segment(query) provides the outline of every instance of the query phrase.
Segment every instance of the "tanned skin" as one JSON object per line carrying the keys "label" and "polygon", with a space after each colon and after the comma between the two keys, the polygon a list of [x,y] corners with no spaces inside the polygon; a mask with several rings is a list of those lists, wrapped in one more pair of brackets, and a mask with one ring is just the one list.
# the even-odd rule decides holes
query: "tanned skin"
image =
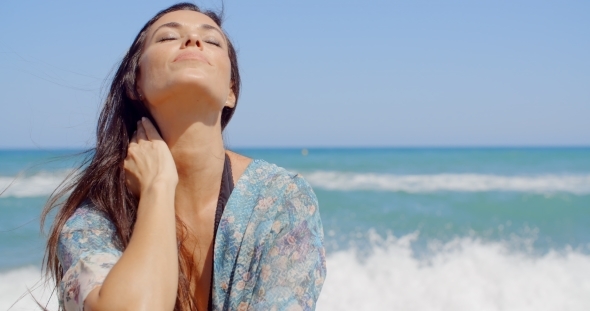
{"label": "tanned skin", "polygon": [[219,194],[225,154],[229,154],[235,184],[252,160],[224,149],[221,127],[221,113],[224,106],[234,107],[236,99],[231,87],[231,69],[226,40],[218,25],[210,17],[198,12],[183,10],[165,14],[149,28],[139,65],[138,91],[158,125],[160,134],[148,119],[141,119],[130,143],[125,164],[127,185],[139,199],[137,218],[132,236],[119,261],[115,264],[102,285],[92,290],[83,304],[86,311],[133,310],[173,310],[176,300],[179,273],[175,215],[186,224],[191,237],[185,242],[194,252],[196,279],[192,285],[198,302],[198,310],[206,310],[209,298],[213,255],[213,235],[215,211]]}

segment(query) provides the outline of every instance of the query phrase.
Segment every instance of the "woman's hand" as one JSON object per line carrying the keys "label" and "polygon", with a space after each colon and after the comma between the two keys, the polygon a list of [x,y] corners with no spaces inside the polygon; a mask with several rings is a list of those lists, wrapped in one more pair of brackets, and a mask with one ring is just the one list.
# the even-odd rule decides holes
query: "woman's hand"
{"label": "woman's hand", "polygon": [[174,310],[178,284],[178,244],[176,236],[175,199],[175,191],[178,180],[177,170],[169,148],[162,139],[153,125],[148,119],[144,118],[138,124],[138,129],[131,139],[124,165],[127,187],[139,198],[137,216],[129,242],[118,261],[111,269],[101,285],[94,288],[84,299],[84,311],[135,310]]}
{"label": "woman's hand", "polygon": [[178,182],[178,176],[175,164],[170,151],[167,145],[160,136],[153,124],[146,117],[137,123],[137,130],[134,134],[130,142],[128,149],[127,156],[124,162],[124,166],[126,178],[126,183],[130,190],[136,197],[140,198],[142,194],[157,186],[165,186],[175,188]]}

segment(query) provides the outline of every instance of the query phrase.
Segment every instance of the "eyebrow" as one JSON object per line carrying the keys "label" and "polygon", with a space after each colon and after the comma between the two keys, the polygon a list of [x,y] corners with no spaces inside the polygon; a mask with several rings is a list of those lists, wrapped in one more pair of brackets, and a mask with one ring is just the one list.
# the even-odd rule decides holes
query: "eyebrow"
{"label": "eyebrow", "polygon": [[[160,29],[166,27],[179,29],[183,26],[180,23],[176,22],[170,22],[161,25],[156,29],[155,29],[151,36],[153,39],[153,37],[158,31]],[[223,32],[216,27],[213,26],[209,24],[200,24],[197,28],[202,28],[206,30],[213,30],[217,31],[225,40],[225,36]]]}

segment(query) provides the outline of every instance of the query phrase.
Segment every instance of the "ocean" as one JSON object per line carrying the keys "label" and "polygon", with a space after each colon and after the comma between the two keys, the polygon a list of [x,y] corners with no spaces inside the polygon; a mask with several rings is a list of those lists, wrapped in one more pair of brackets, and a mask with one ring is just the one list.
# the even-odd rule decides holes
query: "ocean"
{"label": "ocean", "polygon": [[[250,157],[263,159],[302,174],[313,187],[318,197],[325,235],[328,273],[316,310],[590,310],[590,148],[398,148],[364,149],[312,149],[239,149],[235,150]],[[55,310],[56,300],[41,282],[40,266],[44,249],[44,238],[39,229],[39,214],[48,196],[79,160],[72,150],[50,150],[42,151],[0,150],[0,189],[5,189],[0,198],[0,310],[6,310],[18,300],[12,310],[34,310],[36,305],[26,290],[31,289],[40,302],[49,302],[49,308]]]}

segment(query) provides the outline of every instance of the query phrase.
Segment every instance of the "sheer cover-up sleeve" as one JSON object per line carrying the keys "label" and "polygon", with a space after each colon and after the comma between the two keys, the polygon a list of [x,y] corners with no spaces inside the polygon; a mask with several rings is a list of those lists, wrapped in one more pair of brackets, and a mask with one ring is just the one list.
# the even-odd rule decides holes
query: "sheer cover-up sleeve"
{"label": "sheer cover-up sleeve", "polygon": [[[290,180],[285,187],[281,187],[285,194],[285,200],[276,200],[276,214],[267,240],[260,255],[260,262],[257,266],[256,281],[252,293],[252,297],[249,303],[242,301],[238,306],[237,310],[314,310],[326,275],[325,252],[323,246],[323,230],[319,213],[317,199],[309,184],[299,174]],[[241,286],[239,281],[236,285],[238,290]],[[251,275],[240,276],[248,279]]]}
{"label": "sheer cover-up sleeve", "polygon": [[63,273],[63,278],[59,286],[58,296],[60,304],[66,311],[83,310],[84,300],[93,289],[102,284],[108,273],[123,253],[115,246],[116,236],[115,227],[107,217],[87,203],[77,209],[73,215],[67,220],[60,234],[58,245],[58,257]]}

